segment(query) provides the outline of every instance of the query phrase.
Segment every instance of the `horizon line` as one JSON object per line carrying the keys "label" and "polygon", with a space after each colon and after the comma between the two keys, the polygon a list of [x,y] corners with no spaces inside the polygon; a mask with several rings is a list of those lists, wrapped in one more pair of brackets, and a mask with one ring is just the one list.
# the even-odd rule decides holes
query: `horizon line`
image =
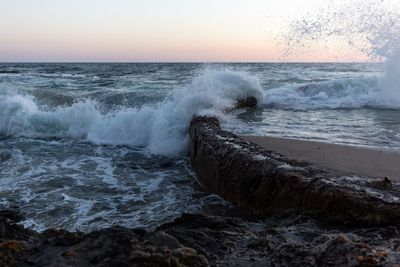
{"label": "horizon line", "polygon": [[0,64],[250,64],[274,64],[291,63],[295,64],[314,63],[322,64],[327,63],[334,63],[338,64],[343,63],[384,63],[381,61],[0,61]]}

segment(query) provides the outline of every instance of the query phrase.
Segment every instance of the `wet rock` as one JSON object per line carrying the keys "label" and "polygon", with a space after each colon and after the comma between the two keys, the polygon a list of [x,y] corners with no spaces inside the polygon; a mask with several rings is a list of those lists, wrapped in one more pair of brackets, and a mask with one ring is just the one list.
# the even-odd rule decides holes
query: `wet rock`
{"label": "wet rock", "polygon": [[13,209],[10,209],[6,210],[0,210],[0,221],[12,223],[15,223],[21,221],[23,218],[23,216],[19,210]]}
{"label": "wet rock", "polygon": [[256,98],[254,97],[249,97],[247,98],[238,100],[235,106],[236,109],[245,108],[252,108],[257,106],[257,102],[258,102]]}
{"label": "wet rock", "polygon": [[0,234],[0,266],[208,266],[207,259],[192,248],[182,246],[176,238],[164,232],[148,233],[142,230],[114,227],[88,233],[72,232],[60,229],[49,229],[42,233],[34,232],[16,224],[17,216],[11,211],[0,212]]}
{"label": "wet rock", "polygon": [[82,239],[83,233],[78,232],[72,233],[68,231],[61,229],[48,229],[41,234],[41,238],[43,243],[51,246],[71,246],[81,241]]}
{"label": "wet rock", "polygon": [[8,229],[7,235],[0,236],[0,266],[153,266],[352,266],[393,266],[400,261],[400,236],[398,227],[348,228],[344,230],[326,225],[302,215],[288,214],[270,217],[265,222],[250,223],[238,218],[189,214],[183,214],[181,217],[170,223],[165,224],[151,232],[120,227],[113,227],[88,233],[72,232],[50,229],[42,233],[38,233],[19,226],[4,216],[0,218],[0,224]]}
{"label": "wet rock", "polygon": [[248,238],[253,236],[253,234],[247,226],[241,219],[235,218],[230,218],[214,216],[197,215],[191,214],[184,214],[179,218],[174,221],[175,222],[165,224],[156,230],[165,232],[174,237],[183,245],[194,249],[207,257],[210,261],[215,262],[219,258],[230,253],[228,251],[234,252],[237,248],[237,244],[240,243],[246,244]]}
{"label": "wet rock", "polygon": [[209,266],[209,264],[207,260],[204,256],[199,256],[196,251],[190,248],[186,247],[182,248],[179,248],[172,251],[172,257],[171,266]]}
{"label": "wet rock", "polygon": [[14,240],[12,239],[21,240],[25,240],[35,236],[34,232],[24,228],[23,226],[15,224],[23,219],[22,215],[19,211],[15,210],[2,210],[0,213],[0,240]]}
{"label": "wet rock", "polygon": [[162,247],[163,246],[167,247],[171,249],[175,249],[182,248],[182,246],[176,238],[163,232],[156,232],[149,240],[149,242],[151,245],[158,246]]}
{"label": "wet rock", "polygon": [[300,212],[326,221],[344,224],[365,225],[374,225],[397,224],[400,218],[400,185],[392,182],[390,186],[380,187],[374,186],[370,178],[350,177],[340,177],[337,173],[317,168],[304,163],[295,161],[262,149],[256,145],[242,140],[237,136],[221,129],[217,118],[203,117],[196,117],[191,121],[189,151],[191,164],[200,182],[210,191],[216,193],[236,205],[262,217],[289,212]]}
{"label": "wet rock", "polygon": [[256,98],[254,97],[250,97],[246,98],[237,100],[233,107],[225,110],[224,111],[228,113],[238,109],[248,108],[252,108],[256,107],[258,102]]}
{"label": "wet rock", "polygon": [[373,181],[370,183],[372,187],[378,188],[384,190],[388,189],[392,189],[392,187],[393,183],[391,179],[387,177],[385,177],[381,180]]}

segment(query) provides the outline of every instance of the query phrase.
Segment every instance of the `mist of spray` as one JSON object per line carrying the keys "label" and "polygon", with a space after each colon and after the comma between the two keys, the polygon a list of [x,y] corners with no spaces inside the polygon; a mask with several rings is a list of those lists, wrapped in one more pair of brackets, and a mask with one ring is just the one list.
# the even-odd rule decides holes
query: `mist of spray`
{"label": "mist of spray", "polygon": [[380,0],[333,0],[318,8],[316,12],[308,13],[302,17],[291,21],[288,33],[284,35],[285,44],[285,54],[291,54],[295,51],[306,51],[314,45],[323,43],[328,46],[331,43],[340,43],[345,44],[348,48],[357,49],[374,61],[385,61],[385,73],[379,82],[379,92],[378,96],[384,105],[396,108],[400,107],[400,5],[390,1]]}

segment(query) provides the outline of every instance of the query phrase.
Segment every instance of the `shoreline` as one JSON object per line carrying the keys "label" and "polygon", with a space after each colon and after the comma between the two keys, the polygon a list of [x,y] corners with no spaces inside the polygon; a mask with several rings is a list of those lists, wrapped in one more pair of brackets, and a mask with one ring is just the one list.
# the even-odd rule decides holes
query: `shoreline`
{"label": "shoreline", "polygon": [[380,150],[376,149],[337,144],[333,144],[322,142],[301,140],[267,136],[239,136],[243,140],[255,143],[265,150],[273,152],[295,160],[308,162],[318,167],[335,171],[343,175],[356,175],[364,177],[384,179],[386,177],[394,181],[400,181],[400,154],[393,151]]}

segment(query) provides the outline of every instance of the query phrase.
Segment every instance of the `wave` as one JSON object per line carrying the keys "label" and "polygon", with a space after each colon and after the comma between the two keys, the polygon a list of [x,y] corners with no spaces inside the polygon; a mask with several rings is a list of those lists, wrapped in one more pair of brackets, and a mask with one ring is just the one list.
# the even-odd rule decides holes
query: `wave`
{"label": "wave", "polygon": [[0,98],[0,133],[12,136],[22,136],[36,138],[48,138],[55,137],[85,140],[98,144],[127,145],[144,147],[150,154],[171,155],[185,152],[188,144],[188,127],[194,114],[223,116],[223,111],[233,107],[237,99],[253,96],[262,101],[262,91],[259,81],[245,73],[226,70],[204,70],[200,75],[193,79],[192,83],[183,88],[173,90],[171,94],[162,102],[155,105],[145,105],[140,108],[124,108],[104,114],[100,110],[99,106],[95,101],[87,100],[76,102],[69,106],[57,107],[51,110],[41,107],[33,96],[7,93]]}
{"label": "wave", "polygon": [[400,98],[395,96],[396,91],[392,93],[382,86],[382,80],[375,78],[360,78],[356,79],[340,79],[331,81],[317,82],[301,86],[291,85],[287,85],[269,90],[264,93],[263,104],[270,107],[286,109],[296,109],[300,110],[315,109],[335,109],[346,108],[350,109],[363,108],[392,109],[400,109]]}

